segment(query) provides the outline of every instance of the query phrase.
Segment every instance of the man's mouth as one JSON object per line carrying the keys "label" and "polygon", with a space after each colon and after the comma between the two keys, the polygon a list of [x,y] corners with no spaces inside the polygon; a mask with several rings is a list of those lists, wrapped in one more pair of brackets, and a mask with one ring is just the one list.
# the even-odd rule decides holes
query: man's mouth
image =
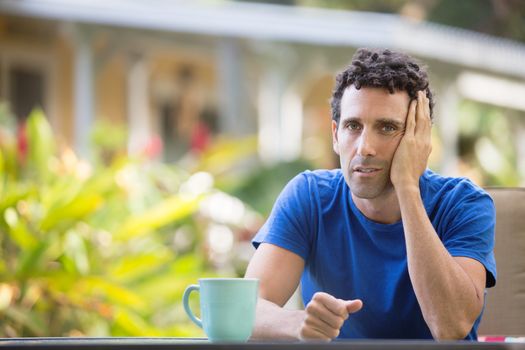
{"label": "man's mouth", "polygon": [[365,167],[354,167],[353,170],[354,172],[363,173],[371,173],[381,170],[377,168]]}

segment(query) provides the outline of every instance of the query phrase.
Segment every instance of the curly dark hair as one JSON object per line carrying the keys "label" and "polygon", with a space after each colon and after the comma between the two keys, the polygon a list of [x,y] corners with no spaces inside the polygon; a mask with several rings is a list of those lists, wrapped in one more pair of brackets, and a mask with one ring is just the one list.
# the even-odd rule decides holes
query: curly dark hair
{"label": "curly dark hair", "polygon": [[411,99],[417,99],[417,92],[424,89],[430,104],[430,116],[433,121],[433,108],[434,106],[433,95],[429,87],[429,82],[427,73],[425,67],[421,66],[415,59],[406,54],[392,51],[388,49],[373,49],[361,48],[353,55],[351,64],[343,71],[336,76],[336,81],[331,100],[332,118],[339,125],[341,100],[345,89],[353,84],[357,90],[363,87],[375,87],[388,89],[393,94],[396,90],[406,91]]}

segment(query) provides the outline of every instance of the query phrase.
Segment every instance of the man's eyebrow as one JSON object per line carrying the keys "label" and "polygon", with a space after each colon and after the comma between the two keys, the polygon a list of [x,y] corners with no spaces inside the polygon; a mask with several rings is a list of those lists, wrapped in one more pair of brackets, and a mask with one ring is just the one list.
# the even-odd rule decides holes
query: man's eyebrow
{"label": "man's eyebrow", "polygon": [[405,126],[405,122],[400,121],[396,119],[388,118],[381,118],[376,121],[377,124],[383,124],[381,125],[388,124],[392,124],[400,128],[404,128]]}
{"label": "man's eyebrow", "polygon": [[347,117],[342,117],[340,121],[343,122],[350,122],[348,121],[357,122],[361,122],[361,118],[356,116],[351,116]]}

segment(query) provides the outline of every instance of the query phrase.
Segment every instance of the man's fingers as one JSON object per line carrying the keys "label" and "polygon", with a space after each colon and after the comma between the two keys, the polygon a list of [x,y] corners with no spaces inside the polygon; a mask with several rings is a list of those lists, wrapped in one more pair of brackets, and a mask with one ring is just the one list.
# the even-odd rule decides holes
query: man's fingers
{"label": "man's fingers", "polygon": [[[320,296],[316,297],[314,296],[311,301],[306,307],[307,318],[308,317],[322,321],[328,327],[336,329],[342,328],[341,327],[348,316],[345,304],[342,300],[336,299],[329,295],[330,298],[322,298]],[[333,309],[329,309],[325,303],[326,301],[332,301],[329,299],[332,298],[339,303],[338,307],[331,305],[332,308],[336,309],[337,313]],[[325,328],[322,324],[318,325]]]}
{"label": "man's fingers", "polygon": [[332,339],[317,329],[306,326],[301,329],[300,338],[303,340],[316,340],[331,341]]}
{"label": "man's fingers", "polygon": [[421,117],[425,115],[426,108],[425,107],[425,100],[426,96],[425,96],[423,91],[418,91],[417,100],[418,104],[417,109],[417,115]]}
{"label": "man's fingers", "polygon": [[363,302],[359,299],[354,299],[356,300],[352,300],[346,301],[346,309],[348,313],[354,313],[360,310],[363,306]]}
{"label": "man's fingers", "polygon": [[429,100],[426,95],[424,91],[418,91],[417,106],[416,125],[416,129],[423,129],[431,127]]}
{"label": "man's fingers", "polygon": [[417,104],[418,106],[417,100],[413,100],[410,102],[405,128],[405,135],[408,134],[413,134],[415,129],[415,124],[416,112]]}
{"label": "man's fingers", "polygon": [[332,296],[332,295],[322,292],[318,292],[312,297],[312,301],[323,305],[330,311],[334,314],[343,317],[346,315],[345,305],[343,301]]}
{"label": "man's fingers", "polygon": [[322,335],[322,337],[326,337],[329,339],[334,339],[339,335],[342,324],[338,327],[333,327],[328,324],[322,320],[312,315],[307,315],[306,319],[305,317],[302,333],[305,333],[306,330],[310,330],[313,333],[318,333]]}
{"label": "man's fingers", "polygon": [[341,328],[348,317],[349,313],[353,313],[359,311],[363,305],[362,301],[358,299],[354,300],[346,300],[338,299],[326,293],[319,292],[314,294],[311,301],[306,307],[306,314],[301,331],[301,338],[326,339],[335,339],[339,334]]}
{"label": "man's fingers", "polygon": [[425,97],[425,109],[426,117],[427,115],[430,120],[430,101],[428,97],[426,96],[426,92],[423,92],[423,93]]}
{"label": "man's fingers", "polygon": [[319,320],[326,324],[326,326],[336,329],[340,329],[347,317],[347,312],[343,303],[342,307],[344,314],[342,315],[333,313],[332,311],[328,309],[322,304],[313,302],[307,305],[306,309],[308,317]]}
{"label": "man's fingers", "polygon": [[423,138],[420,140],[424,140],[430,144],[424,144],[424,149],[431,149],[430,141],[430,137],[432,125],[429,112],[429,100],[426,96],[425,91],[418,91],[418,104],[416,121],[416,125],[415,134]]}

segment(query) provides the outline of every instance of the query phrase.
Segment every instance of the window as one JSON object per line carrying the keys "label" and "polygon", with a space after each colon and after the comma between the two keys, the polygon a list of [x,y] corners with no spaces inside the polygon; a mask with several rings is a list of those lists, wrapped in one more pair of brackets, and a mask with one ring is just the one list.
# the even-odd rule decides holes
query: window
{"label": "window", "polygon": [[9,81],[8,88],[9,94],[8,98],[11,105],[11,109],[19,123],[24,121],[35,107],[39,107],[44,108],[44,77],[42,72],[34,68],[18,67],[14,66],[9,69]]}

